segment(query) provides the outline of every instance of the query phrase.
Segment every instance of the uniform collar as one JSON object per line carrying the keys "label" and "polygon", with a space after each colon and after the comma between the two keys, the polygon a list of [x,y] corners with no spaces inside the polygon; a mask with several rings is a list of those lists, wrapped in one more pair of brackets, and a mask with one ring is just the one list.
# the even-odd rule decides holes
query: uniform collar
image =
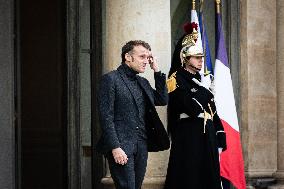
{"label": "uniform collar", "polygon": [[194,74],[191,73],[183,68],[180,68],[180,73],[185,77],[190,80],[193,80],[191,79],[195,78],[200,81],[201,81],[201,74],[200,76],[199,72],[197,72]]}

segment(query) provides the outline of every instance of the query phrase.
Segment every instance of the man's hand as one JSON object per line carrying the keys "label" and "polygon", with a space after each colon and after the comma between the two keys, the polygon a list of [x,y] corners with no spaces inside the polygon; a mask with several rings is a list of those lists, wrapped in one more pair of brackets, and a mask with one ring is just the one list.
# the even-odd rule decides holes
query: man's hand
{"label": "man's hand", "polygon": [[124,151],[120,148],[114,148],[116,149],[112,149],[112,154],[116,163],[123,165],[127,163],[128,159],[127,156]]}
{"label": "man's hand", "polygon": [[160,70],[158,66],[157,59],[157,58],[152,56],[152,52],[149,52],[149,57],[148,58],[151,69],[155,71],[153,72],[159,72]]}

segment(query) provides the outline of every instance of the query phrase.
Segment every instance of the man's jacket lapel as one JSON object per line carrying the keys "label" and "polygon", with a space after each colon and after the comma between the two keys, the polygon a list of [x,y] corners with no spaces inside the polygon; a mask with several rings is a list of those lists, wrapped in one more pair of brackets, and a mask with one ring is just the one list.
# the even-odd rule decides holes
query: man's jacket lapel
{"label": "man's jacket lapel", "polygon": [[140,86],[146,94],[149,99],[150,99],[151,105],[155,106],[153,96],[153,94],[151,94],[151,87],[150,89],[148,83],[143,82],[143,79],[140,77],[137,78],[137,79]]}

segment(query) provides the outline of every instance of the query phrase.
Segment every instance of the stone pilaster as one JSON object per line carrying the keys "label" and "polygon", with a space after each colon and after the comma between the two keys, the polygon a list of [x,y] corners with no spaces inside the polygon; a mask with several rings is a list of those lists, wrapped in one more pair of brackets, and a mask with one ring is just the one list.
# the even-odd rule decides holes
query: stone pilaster
{"label": "stone pilaster", "polygon": [[[121,48],[128,40],[140,39],[146,41],[151,45],[154,56],[157,56],[160,69],[165,73],[168,73],[170,67],[171,55],[171,38],[170,5],[170,1],[166,0],[150,0],[146,1],[134,0],[130,1],[120,0],[106,0],[104,6],[104,22],[103,31],[105,36],[102,38],[104,39],[103,43],[104,47],[103,52],[104,57],[103,68],[104,73],[117,68],[121,62]],[[155,153],[150,153],[148,163],[145,181],[144,182],[144,187],[153,189],[156,187],[160,188],[164,181],[164,177],[166,173],[168,157],[168,151]],[[142,76],[150,80],[150,84],[154,84],[153,72],[148,66],[146,73],[142,74]],[[158,109],[159,114],[163,122],[166,124],[166,106]],[[109,178],[109,172],[103,180],[104,184],[112,187],[112,182]]]}
{"label": "stone pilaster", "polygon": [[277,107],[278,115],[277,119],[278,123],[278,133],[277,166],[277,171],[274,176],[277,178],[278,184],[272,188],[270,189],[284,189],[284,76],[284,51],[283,53],[284,43],[283,35],[284,29],[284,20],[283,22],[284,14],[284,1],[278,0],[277,3],[277,10],[276,8],[277,16],[277,87],[278,105]]}
{"label": "stone pilaster", "polygon": [[242,100],[241,104],[242,114],[241,120],[243,143],[246,164],[245,167],[247,176],[249,180],[256,178],[272,177],[277,168],[277,96],[276,75],[277,71],[276,62],[276,1],[267,1],[253,0],[247,1],[245,0],[241,2],[241,18],[240,22],[241,32],[241,89]]}

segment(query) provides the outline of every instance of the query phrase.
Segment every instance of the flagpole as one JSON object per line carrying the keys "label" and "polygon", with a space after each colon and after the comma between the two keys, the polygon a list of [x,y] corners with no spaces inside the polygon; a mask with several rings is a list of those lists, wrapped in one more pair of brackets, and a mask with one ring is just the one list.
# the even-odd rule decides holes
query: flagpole
{"label": "flagpole", "polygon": [[196,10],[195,1],[196,0],[192,0],[192,10]]}
{"label": "flagpole", "polygon": [[[203,20],[204,22],[202,11],[203,13],[203,0],[200,1],[200,6],[199,11],[202,17],[202,28],[203,28],[202,32],[202,36],[204,36],[204,24]],[[202,40],[203,48],[203,52],[205,56],[206,57],[206,52],[207,48],[206,50],[205,40]],[[204,59],[204,72],[206,75],[208,70],[205,68],[207,68],[206,59],[207,58],[202,58]]]}
{"label": "flagpole", "polygon": [[200,11],[203,11],[203,0],[200,0]]}
{"label": "flagpole", "polygon": [[220,14],[220,8],[221,0],[216,0],[217,12],[217,14]]}

